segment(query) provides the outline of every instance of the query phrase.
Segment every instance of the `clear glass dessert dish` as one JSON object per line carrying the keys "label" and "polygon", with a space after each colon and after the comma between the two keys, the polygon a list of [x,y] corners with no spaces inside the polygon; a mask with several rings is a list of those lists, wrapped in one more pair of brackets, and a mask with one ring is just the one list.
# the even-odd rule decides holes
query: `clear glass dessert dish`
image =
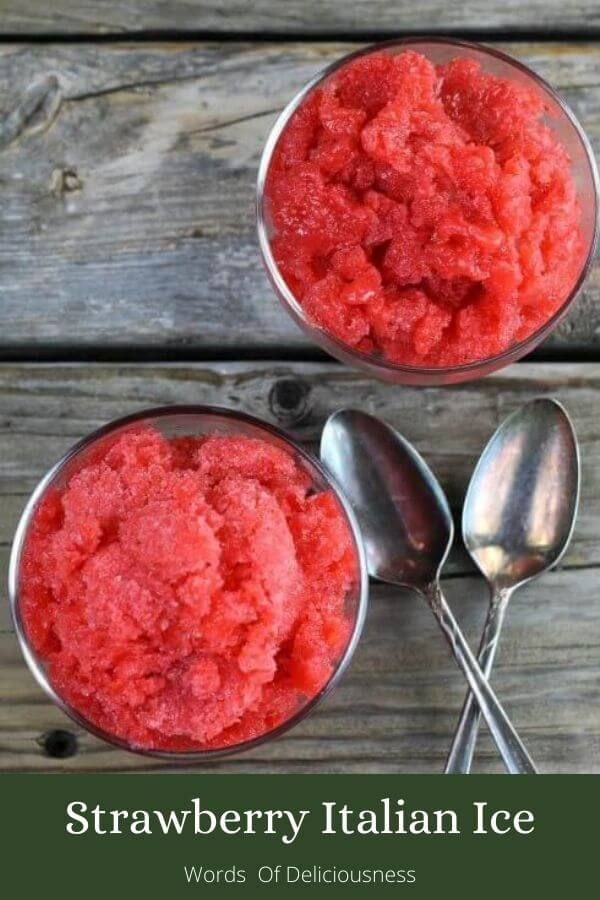
{"label": "clear glass dessert dish", "polygon": [[[497,50],[468,42],[443,38],[420,38],[414,37],[387,42],[366,48],[342,58],[312,79],[292,100],[278,118],[267,140],[259,167],[257,186],[257,225],[260,250],[270,281],[282,305],[310,339],[342,362],[359,368],[380,379],[401,384],[450,384],[481,377],[516,361],[533,350],[560,324],[580,292],[593,262],[598,230],[598,176],[593,153],[584,131],[565,102],[550,85],[525,65]],[[317,89],[323,88],[350,63],[380,52],[395,55],[414,50],[435,65],[445,65],[458,58],[476,61],[484,73],[503,78],[536,93],[544,103],[542,122],[556,137],[570,156],[572,174],[581,210],[580,228],[583,248],[577,274],[561,302],[557,304],[552,315],[531,333],[495,355],[448,367],[407,365],[392,361],[380,352],[362,351],[346,342],[312,319],[283,276],[274,254],[272,244],[274,233],[267,188],[271,165],[280,141],[295,114]]]}
{"label": "clear glass dessert dish", "polygon": [[[168,406],[148,410],[112,422],[89,435],[74,446],[53,466],[36,487],[22,515],[16,531],[9,565],[9,594],[12,616],[23,655],[34,677],[50,699],[78,724],[94,735],[120,748],[173,761],[195,763],[249,749],[279,736],[302,720],[338,683],[355,652],[365,618],[368,593],[368,575],[359,529],[351,508],[331,478],[314,456],[279,429],[251,416],[221,408],[205,406]],[[345,645],[334,661],[328,680],[316,694],[302,699],[289,717],[269,730],[237,743],[190,750],[157,749],[139,746],[97,725],[65,699],[51,682],[46,662],[40,658],[29,635],[22,608],[24,560],[28,541],[38,510],[45,499],[65,490],[71,481],[89,462],[98,460],[104,452],[123,436],[139,432],[146,427],[170,440],[178,438],[202,438],[215,435],[254,438],[286,452],[294,461],[297,468],[307,477],[309,496],[326,492],[333,498],[341,519],[347,528],[356,575],[348,592],[343,599]]]}

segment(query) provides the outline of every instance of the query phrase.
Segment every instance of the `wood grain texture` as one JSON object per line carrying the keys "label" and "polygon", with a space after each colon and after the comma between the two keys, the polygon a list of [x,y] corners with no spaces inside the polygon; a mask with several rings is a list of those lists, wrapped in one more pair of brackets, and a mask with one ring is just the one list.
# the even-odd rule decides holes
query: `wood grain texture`
{"label": "wood grain texture", "polygon": [[[68,760],[49,759],[43,752],[43,736],[49,729],[72,726],[44,697],[28,673],[11,630],[4,588],[9,541],[26,496],[45,469],[74,441],[106,420],[151,405],[178,402],[214,403],[249,411],[286,427],[313,446],[328,413],[350,403],[385,417],[416,443],[440,477],[455,507],[459,507],[474,461],[497,423],[523,401],[544,394],[558,396],[572,413],[583,449],[583,502],[574,540],[562,568],[518,593],[508,617],[495,682],[541,770],[548,772],[600,772],[600,709],[597,702],[600,673],[600,607],[598,599],[600,552],[600,364],[520,364],[481,382],[452,389],[401,389],[379,385],[335,364],[233,363],[204,365],[120,366],[0,366],[0,761],[0,770],[113,770],[162,768],[155,762],[114,750],[82,733],[79,754]],[[244,756],[210,766],[213,771],[440,772],[462,697],[463,682],[427,609],[416,597],[378,586],[373,591],[366,630],[353,664],[339,689],[309,719],[284,738]],[[485,586],[458,550],[447,569],[446,590],[469,636],[475,641],[485,610]],[[495,750],[484,736],[477,763],[477,771],[501,771]]]}
{"label": "wood grain texture", "polygon": [[431,32],[442,29],[491,30],[537,30],[594,29],[600,27],[600,13],[596,0],[531,0],[526,4],[513,0],[470,0],[464,3],[448,3],[443,0],[397,0],[393,4],[386,0],[330,0],[326,3],[315,0],[256,0],[250,3],[239,0],[204,2],[197,0],[113,0],[109,3],[90,0],[5,0],[0,4],[3,32],[27,34],[50,33],[97,34],[165,30],[169,32],[198,30],[215,32],[308,34],[365,33]]}
{"label": "wood grain texture", "polygon": [[[350,43],[262,43],[0,45],[0,184],[3,206],[0,218],[0,352],[101,348],[140,348],[211,353],[244,349],[258,355],[280,354],[283,348],[299,352],[311,346],[279,306],[266,280],[259,257],[254,228],[254,181],[262,147],[278,111],[313,74],[351,48]],[[529,64],[560,89],[582,121],[596,149],[600,146],[600,44],[596,43],[520,43],[503,47]],[[600,271],[596,266],[586,290],[550,343],[557,351],[597,351],[600,341]]]}

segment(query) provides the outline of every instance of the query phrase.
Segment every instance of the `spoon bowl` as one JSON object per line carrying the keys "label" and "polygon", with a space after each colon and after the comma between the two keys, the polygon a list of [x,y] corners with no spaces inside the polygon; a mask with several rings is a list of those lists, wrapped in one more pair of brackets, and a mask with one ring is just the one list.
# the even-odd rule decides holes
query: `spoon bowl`
{"label": "spoon bowl", "polygon": [[486,579],[501,588],[515,588],[544,573],[558,562],[567,548],[573,531],[580,490],[580,468],[577,441],[570,421],[563,407],[553,399],[539,398],[523,406],[507,418],[486,446],[472,476],[465,500],[462,525],[464,542],[471,556]]}
{"label": "spoon bowl", "polygon": [[358,410],[344,409],[333,414],[326,423],[321,440],[321,458],[333,476],[342,486],[360,522],[369,572],[372,576],[389,583],[424,590],[439,574],[452,544],[454,529],[451,513],[445,496],[433,474],[422,458],[405,439],[378,419]]}

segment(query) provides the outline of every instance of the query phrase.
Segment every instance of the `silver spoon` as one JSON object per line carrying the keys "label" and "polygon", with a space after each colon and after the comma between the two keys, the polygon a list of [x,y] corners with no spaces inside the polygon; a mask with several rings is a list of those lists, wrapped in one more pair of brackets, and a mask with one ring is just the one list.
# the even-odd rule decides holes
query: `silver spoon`
{"label": "silver spoon", "polygon": [[[477,659],[485,675],[489,679],[508,603],[515,589],[538,577],[557,564],[567,547],[573,531],[579,499],[580,465],[577,441],[570,419],[561,405],[550,399],[537,399],[525,405],[506,419],[489,441],[472,476],[464,504],[462,524],[464,544],[489,584],[491,599]],[[446,766],[446,773],[468,773],[471,768],[480,722],[480,712],[473,694],[469,692],[464,704]]]}
{"label": "silver spoon", "polygon": [[341,410],[330,417],[325,426],[321,441],[321,456],[324,463],[337,480],[356,512],[364,541],[369,572],[374,577],[393,584],[414,589],[426,599],[446,637],[479,703],[487,723],[509,771],[513,774],[535,773],[533,763],[482,672],[455,620],[440,588],[439,576],[453,540],[453,522],[445,496],[439,484],[416,450],[394,430],[378,419],[356,410]]}

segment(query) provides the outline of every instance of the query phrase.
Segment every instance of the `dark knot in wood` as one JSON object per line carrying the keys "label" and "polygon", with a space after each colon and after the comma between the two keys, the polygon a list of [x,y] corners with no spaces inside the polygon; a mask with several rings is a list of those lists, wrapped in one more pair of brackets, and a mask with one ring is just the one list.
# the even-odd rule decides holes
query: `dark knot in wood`
{"label": "dark knot in wood", "polygon": [[269,406],[272,413],[279,422],[286,426],[293,426],[298,424],[306,418],[310,409],[310,386],[303,380],[293,377],[285,377],[277,380],[271,388],[269,396]]}
{"label": "dark knot in wood", "polygon": [[47,756],[58,759],[65,759],[74,756],[78,750],[78,740],[76,735],[69,731],[61,729],[55,729],[43,735],[40,741],[42,747]]}

